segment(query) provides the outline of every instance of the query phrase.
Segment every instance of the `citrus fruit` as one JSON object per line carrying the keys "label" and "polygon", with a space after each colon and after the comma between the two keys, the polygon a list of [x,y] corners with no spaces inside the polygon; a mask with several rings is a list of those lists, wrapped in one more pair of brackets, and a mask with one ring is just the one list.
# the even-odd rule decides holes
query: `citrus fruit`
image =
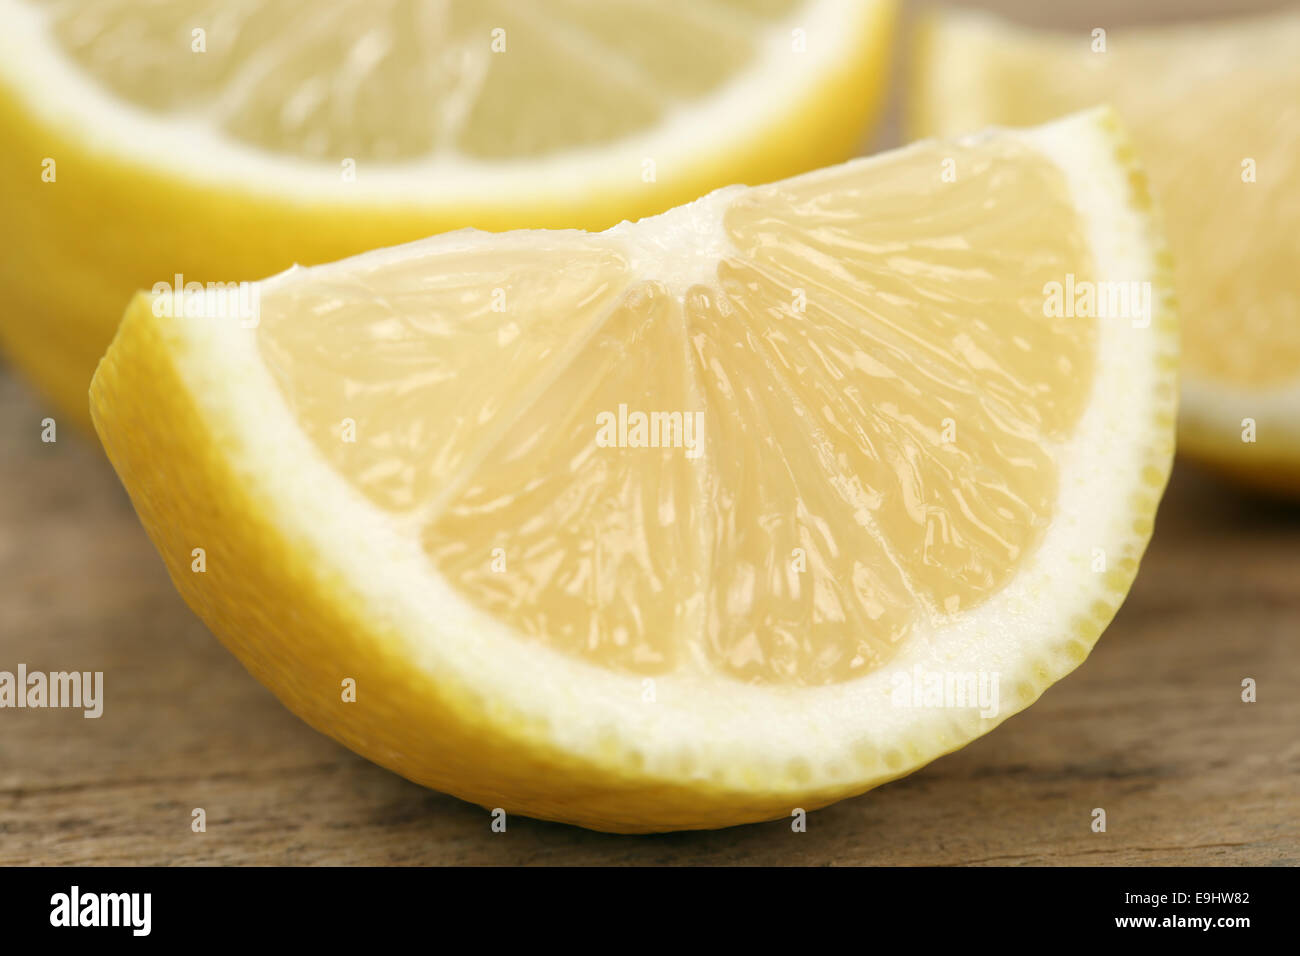
{"label": "citrus fruit", "polygon": [[4,221],[0,287],[8,302],[0,321],[0,347],[69,415],[88,426],[85,389],[131,293],[163,281],[233,281],[466,226],[497,230],[524,227],[600,228],[667,209],[734,181],[764,182],[853,156],[879,104],[894,21],[894,0],[727,0],[704,4],[593,3],[582,0],[384,4],[363,0],[256,2],[109,0],[93,4],[0,0],[0,221]]}
{"label": "citrus fruit", "polygon": [[[138,295],[90,388],[95,428],[180,592],[223,642],[296,714],[362,754],[418,782],[493,808],[620,832],[715,827],[807,811],[903,774],[989,730],[1083,661],[1135,577],[1171,460],[1177,344],[1163,253],[1141,176],[1111,114],[1096,110],[1040,129],[926,143],[759,187],[730,187],[658,216],[595,233],[576,231],[456,232],[318,267],[294,269],[232,295]],[[1126,311],[1060,308],[1060,283],[1135,290]]]}
{"label": "citrus fruit", "polygon": [[916,135],[951,135],[992,124],[1029,125],[1103,101],[1113,104],[1133,136],[1167,225],[1184,334],[1179,449],[1255,483],[1300,496],[1300,288],[1294,280],[1300,245],[1300,9],[1280,13],[1212,23],[1061,35],[1016,27],[977,13],[935,12],[919,30],[909,114]]}

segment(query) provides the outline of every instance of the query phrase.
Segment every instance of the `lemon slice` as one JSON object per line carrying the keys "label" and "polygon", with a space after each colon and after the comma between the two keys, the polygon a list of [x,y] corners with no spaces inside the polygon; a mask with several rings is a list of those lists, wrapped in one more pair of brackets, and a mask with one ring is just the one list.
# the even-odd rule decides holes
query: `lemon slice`
{"label": "lemon slice", "polygon": [[[1139,175],[1110,115],[1100,110],[1036,130],[922,144],[758,188],[730,187],[662,215],[602,232],[460,232],[274,277],[234,298],[139,295],[92,382],[92,415],[110,457],[185,598],[244,664],[310,724],[406,777],[493,808],[619,831],[714,827],[805,811],[903,774],[989,730],[1083,660],[1129,588],[1150,532],[1173,449],[1176,347],[1164,262]],[[1126,315],[1068,315],[1051,304],[1061,281],[1147,290]]]}
{"label": "lemon slice", "polygon": [[953,135],[990,124],[1030,125],[1104,100],[1114,104],[1133,136],[1167,220],[1184,336],[1180,448],[1262,485],[1300,495],[1300,290],[1294,278],[1300,243],[1300,10],[1240,20],[1069,36],[1018,28],[982,15],[953,12],[935,13],[920,32],[909,114],[917,135]]}
{"label": "lemon slice", "polygon": [[855,153],[880,102],[895,14],[895,0],[711,0],[707,3],[463,0],[429,3],[376,3],[371,0],[186,0],[106,0],[93,4],[0,0],[0,215],[5,223],[0,288],[9,303],[0,322],[0,347],[70,415],[88,425],[85,389],[131,293],[163,281],[232,281],[458,228],[600,228],[667,209],[734,181],[763,182],[843,160]]}

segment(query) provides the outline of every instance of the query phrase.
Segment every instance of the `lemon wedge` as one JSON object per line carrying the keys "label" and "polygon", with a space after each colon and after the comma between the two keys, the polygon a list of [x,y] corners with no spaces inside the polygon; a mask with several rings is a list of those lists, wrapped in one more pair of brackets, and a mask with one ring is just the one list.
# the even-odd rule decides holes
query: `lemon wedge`
{"label": "lemon wedge", "polygon": [[1257,485],[1300,496],[1300,290],[1294,278],[1300,243],[1300,9],[1249,18],[1108,32],[1100,29],[1071,36],[1016,27],[979,13],[934,12],[919,31],[908,114],[917,135],[954,135],[990,124],[1031,125],[1102,101],[1113,104],[1133,136],[1167,224],[1184,331],[1179,446],[1183,451]]}
{"label": "lemon wedge", "polygon": [[[311,725],[408,778],[492,808],[622,832],[717,827],[806,811],[906,773],[992,729],[1084,660],[1127,592],[1151,530],[1173,451],[1177,347],[1165,259],[1139,171],[1111,113],[1095,111],[1034,130],[925,143],[760,187],[729,187],[668,213],[603,231],[458,232],[281,275],[243,289],[137,296],[91,386],[95,428],[184,598],[256,676]],[[1089,283],[1102,301],[1123,289],[1127,308],[1078,306]]]}

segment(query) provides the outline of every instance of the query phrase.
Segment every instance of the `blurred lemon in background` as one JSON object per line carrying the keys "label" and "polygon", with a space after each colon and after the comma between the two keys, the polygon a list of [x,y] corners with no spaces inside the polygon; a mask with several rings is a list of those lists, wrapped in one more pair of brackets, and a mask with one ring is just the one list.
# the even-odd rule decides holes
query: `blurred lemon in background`
{"label": "blurred lemon in background", "polygon": [[1027,125],[1098,102],[1113,102],[1130,128],[1167,222],[1184,335],[1179,448],[1261,486],[1300,495],[1300,136],[1300,9],[1251,19],[1065,36],[1020,28],[980,14],[935,11],[919,30],[908,110],[911,133],[945,136],[990,124]]}
{"label": "blurred lemon in background", "polygon": [[232,282],[459,227],[604,227],[667,209],[730,182],[762,182],[841,160],[855,153],[881,102],[895,17],[894,0],[714,0],[708,3],[592,2],[585,0],[407,2],[274,0],[107,1],[92,4],[0,0],[0,219],[5,226],[0,264],[0,340],[6,353],[70,415],[87,423],[86,386],[132,291],[162,282]]}
{"label": "blurred lemon in background", "polygon": [[[728,187],[664,214],[599,233],[462,231],[282,275],[258,284],[259,324],[168,316],[173,297],[135,298],[90,389],[95,426],[176,586],[211,629],[295,714],[383,766],[483,805],[620,832],[713,827],[771,818],[822,805],[904,774],[990,730],[1080,664],[1112,617],[1135,577],[1173,456],[1177,340],[1164,244],[1151,218],[1145,182],[1110,110],[1097,110],[1037,129],[917,145],[755,188]],[[1046,312],[1042,287],[1071,273],[1090,283],[1144,283],[1151,295],[1124,318]],[[934,676],[968,696],[932,701]],[[340,679],[356,680],[357,700],[340,704]],[[205,573],[192,573],[194,542],[205,546]]]}

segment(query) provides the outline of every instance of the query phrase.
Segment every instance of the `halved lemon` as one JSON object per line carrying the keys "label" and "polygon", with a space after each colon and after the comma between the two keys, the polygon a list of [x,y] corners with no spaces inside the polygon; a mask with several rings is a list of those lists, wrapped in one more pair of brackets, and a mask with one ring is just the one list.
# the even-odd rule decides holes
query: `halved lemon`
{"label": "halved lemon", "polygon": [[[256,676],[311,725],[408,778],[492,808],[618,831],[716,827],[806,811],[906,773],[988,731],[1082,661],[1126,594],[1150,533],[1174,446],[1176,339],[1164,261],[1140,176],[1110,114],[1097,110],[1038,130],[922,144],[758,188],[729,187],[677,210],[603,232],[460,232],[278,276],[245,290],[137,297],[92,384],[92,416],[109,455],[185,599]],[[1060,283],[1132,289],[1132,314],[1087,315],[1058,308]]]}
{"label": "halved lemon", "polygon": [[712,0],[708,3],[458,0],[434,3],[378,3],[371,0],[186,0],[103,0],[94,4],[31,0],[0,0],[0,294],[0,347],[69,414],[86,425],[86,387],[132,291],[163,281],[227,281],[317,262],[457,228],[601,228],[673,207],[728,183],[767,181],[846,159],[855,153],[882,99],[896,0]]}
{"label": "halved lemon", "polygon": [[1180,311],[1185,327],[1179,448],[1256,483],[1300,495],[1300,289],[1295,276],[1300,244],[1300,9],[1247,19],[1121,31],[1087,30],[1071,36],[1019,28],[980,14],[936,11],[919,31],[909,114],[916,135],[954,135],[990,124],[1029,125],[1103,101],[1113,103],[1132,134],[1166,217]]}

